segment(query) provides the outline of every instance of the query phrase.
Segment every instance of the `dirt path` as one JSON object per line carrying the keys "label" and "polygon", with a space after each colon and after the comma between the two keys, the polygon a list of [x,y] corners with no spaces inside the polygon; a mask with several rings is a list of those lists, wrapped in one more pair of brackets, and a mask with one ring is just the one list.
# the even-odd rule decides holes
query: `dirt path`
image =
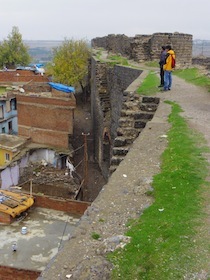
{"label": "dirt path", "polygon": [[208,146],[210,147],[210,124],[209,126],[210,118],[210,93],[206,90],[188,83],[177,77],[173,75],[173,83],[172,90],[167,92],[161,92],[157,95],[163,100],[165,99],[177,102],[181,106],[184,111],[182,115],[187,119],[191,127],[195,129],[199,132],[202,133],[207,141]]}

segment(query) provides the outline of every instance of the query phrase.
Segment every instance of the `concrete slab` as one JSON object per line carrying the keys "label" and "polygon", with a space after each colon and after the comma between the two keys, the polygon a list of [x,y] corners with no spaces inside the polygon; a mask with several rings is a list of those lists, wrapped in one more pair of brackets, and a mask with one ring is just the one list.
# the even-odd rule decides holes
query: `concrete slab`
{"label": "concrete slab", "polygon": [[[28,215],[24,220],[8,225],[0,225],[0,266],[7,266],[24,269],[42,271],[53,257],[55,256],[62,247],[66,240],[68,240],[72,232],[77,225],[80,218],[79,216],[73,216],[68,213],[44,208],[31,208]],[[17,245],[17,249],[14,253],[13,248],[14,241]],[[26,227],[27,233],[23,234],[22,227]]]}

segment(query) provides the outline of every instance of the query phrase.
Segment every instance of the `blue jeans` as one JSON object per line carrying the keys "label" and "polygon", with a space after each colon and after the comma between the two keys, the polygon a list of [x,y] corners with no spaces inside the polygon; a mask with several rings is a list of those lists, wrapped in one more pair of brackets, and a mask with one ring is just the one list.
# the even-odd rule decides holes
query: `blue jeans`
{"label": "blue jeans", "polygon": [[172,71],[169,71],[165,70],[164,73],[164,90],[167,90],[171,88],[172,82]]}

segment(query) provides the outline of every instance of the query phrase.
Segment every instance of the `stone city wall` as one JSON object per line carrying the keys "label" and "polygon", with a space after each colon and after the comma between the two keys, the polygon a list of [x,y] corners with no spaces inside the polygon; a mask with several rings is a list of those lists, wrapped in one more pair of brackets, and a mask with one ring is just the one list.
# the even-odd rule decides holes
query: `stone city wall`
{"label": "stone city wall", "polygon": [[[93,56],[91,64],[91,110],[93,123],[94,135],[95,158],[99,165],[105,178],[109,177],[110,172],[115,171],[117,165],[122,161],[134,139],[136,138],[142,129],[142,123],[146,123],[150,118],[145,118],[145,114],[139,114],[140,111],[146,111],[142,109],[142,98],[134,92],[140,83],[136,83],[135,88],[127,89],[134,81],[138,79],[142,72],[142,70],[123,66],[116,65],[112,67],[107,63],[97,61]],[[110,169],[110,165],[114,164],[112,170]],[[137,117],[136,111],[139,113]]]}
{"label": "stone city wall", "polygon": [[[128,87],[130,83],[138,77],[142,71],[141,70],[127,67],[119,66],[110,67],[109,64],[97,61],[92,57],[91,64],[91,111],[93,123],[94,135],[95,158],[98,162],[104,176],[108,178],[108,171],[110,163],[110,146],[112,142],[116,136],[116,132],[119,124],[118,123],[120,117],[122,104],[124,96],[123,95],[123,91]],[[111,141],[105,139],[105,132]]]}
{"label": "stone city wall", "polygon": [[191,65],[192,61],[192,47],[193,43],[192,39],[192,35],[188,34],[180,33],[177,32],[173,33],[155,33],[151,35],[137,35],[134,37],[128,37],[124,35],[109,35],[104,37],[100,37],[92,39],[91,44],[93,48],[103,48],[111,52],[118,53],[129,58],[134,60],[138,62],[145,61],[158,61],[160,56],[161,46],[166,45],[171,45],[176,54],[177,65],[184,66]]}

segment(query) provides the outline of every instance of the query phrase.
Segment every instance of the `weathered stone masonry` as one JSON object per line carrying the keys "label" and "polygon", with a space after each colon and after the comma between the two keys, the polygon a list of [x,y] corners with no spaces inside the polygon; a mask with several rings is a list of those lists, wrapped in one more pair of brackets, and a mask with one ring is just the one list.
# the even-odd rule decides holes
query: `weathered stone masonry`
{"label": "weathered stone masonry", "polygon": [[147,121],[151,120],[157,108],[159,102],[159,98],[143,97],[135,93],[136,87],[133,89],[129,86],[141,75],[142,70],[116,65],[112,67],[107,63],[101,62],[94,59],[94,56],[91,63],[92,64],[91,73],[91,102],[92,108],[91,108],[94,132],[94,137],[95,157],[101,169],[104,176],[107,177],[114,171],[129,151],[130,146],[145,126]]}
{"label": "weathered stone masonry", "polygon": [[[159,98],[153,98],[141,97],[135,93],[136,88],[133,90],[127,90],[128,86],[139,77],[142,72],[141,70],[123,66],[116,65],[112,67],[107,63],[98,61],[93,57],[91,63],[91,108],[94,132],[94,136],[95,158],[98,162],[104,176],[108,177],[111,172],[113,172],[129,151],[130,146],[145,126],[148,120],[151,120],[157,108],[159,102]],[[137,62],[153,60],[154,61],[159,61],[161,46],[170,44],[176,53],[176,62],[177,66],[187,66],[192,64],[192,35],[180,33],[155,33],[152,35],[137,35],[134,37],[128,37],[124,35],[109,35],[104,37],[92,39],[91,43],[93,48],[97,48],[101,47],[109,52],[118,53]]]}
{"label": "weathered stone masonry", "polygon": [[119,53],[124,56],[134,60],[138,62],[144,61],[159,60],[161,46],[170,44],[175,51],[176,55],[177,65],[191,65],[192,59],[192,46],[193,44],[192,39],[192,35],[188,34],[180,33],[177,32],[173,33],[155,33],[151,35],[137,35],[134,37],[128,37],[124,35],[110,35],[103,37],[94,38],[91,42],[92,43],[92,47],[97,48],[101,47],[105,49],[114,53]]}

